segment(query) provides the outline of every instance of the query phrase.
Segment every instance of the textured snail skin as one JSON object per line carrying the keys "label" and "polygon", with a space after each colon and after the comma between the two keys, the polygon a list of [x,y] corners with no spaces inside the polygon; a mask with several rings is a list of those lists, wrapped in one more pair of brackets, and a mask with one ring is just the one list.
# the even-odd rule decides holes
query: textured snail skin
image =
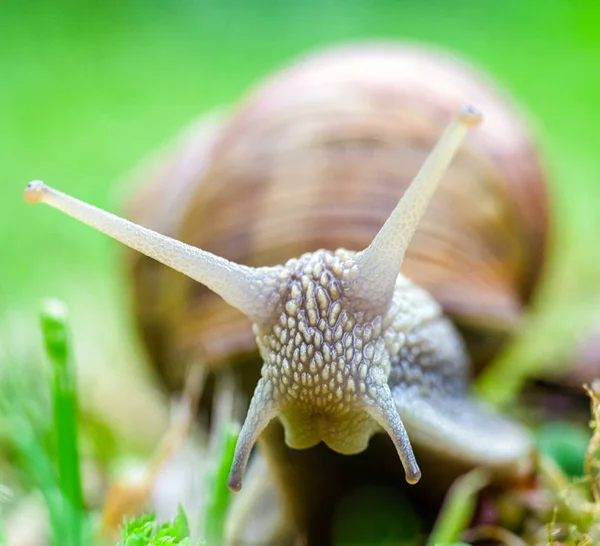
{"label": "textured snail skin", "polygon": [[[264,364],[262,369],[261,404],[275,403],[282,415],[288,446],[298,449],[307,449],[322,441],[335,451],[345,454],[359,453],[366,448],[371,437],[381,426],[365,412],[365,407],[375,406],[395,387],[420,389],[428,392],[465,394],[467,362],[462,345],[447,320],[441,317],[439,306],[426,294],[402,277],[398,278],[392,304],[384,315],[362,310],[353,313],[351,303],[344,297],[343,278],[351,271],[343,266],[352,254],[344,251],[333,253],[320,251],[289,262],[286,267],[294,272],[288,280],[282,313],[273,326],[255,326],[254,330]],[[418,343],[428,336],[418,334],[425,331],[438,339],[438,343],[420,347]],[[446,358],[438,358],[446,351]],[[394,380],[389,382],[391,372]]]}
{"label": "textured snail skin", "polygon": [[[463,346],[448,320],[442,317],[440,307],[422,290],[399,275],[390,305],[383,315],[362,310],[352,314],[352,305],[345,301],[343,286],[344,262],[352,253],[340,250],[336,254],[320,251],[291,262],[287,265],[295,271],[288,289],[287,300],[277,323],[272,328],[254,327],[264,364],[262,375],[271,385],[274,397],[285,396],[291,407],[296,406],[308,414],[343,415],[362,398],[373,404],[379,395],[378,389],[387,384],[391,371],[394,378],[389,387],[417,388],[429,392],[464,394],[466,386],[468,363]],[[318,433],[309,422],[300,430],[289,426],[288,445],[301,449],[310,447],[322,440],[339,453],[355,453],[364,450],[375,426],[360,422],[355,438],[335,441],[341,430],[347,431],[346,423],[328,423],[325,419],[321,424],[324,433]],[[418,346],[431,333],[439,342]]]}

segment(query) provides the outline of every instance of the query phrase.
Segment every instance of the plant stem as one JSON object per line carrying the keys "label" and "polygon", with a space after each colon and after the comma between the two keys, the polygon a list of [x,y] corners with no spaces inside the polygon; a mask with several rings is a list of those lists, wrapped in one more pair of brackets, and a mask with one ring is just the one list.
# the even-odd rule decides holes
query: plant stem
{"label": "plant stem", "polygon": [[54,300],[49,300],[44,303],[41,315],[42,328],[47,353],[52,365],[53,375],[52,385],[54,429],[56,437],[59,484],[65,501],[63,507],[66,526],[69,530],[68,545],[77,546],[82,545],[82,526],[83,510],[78,443],[77,416],[77,399],[75,371],[71,358],[67,329],[67,310],[61,302]]}
{"label": "plant stem", "polygon": [[232,462],[240,427],[237,423],[229,422],[223,428],[221,435],[220,448],[217,454],[215,470],[208,476],[207,490],[208,494],[204,517],[204,537],[208,546],[220,546],[223,542],[225,522],[231,498],[231,492],[227,485],[227,481]]}
{"label": "plant stem", "polygon": [[444,546],[453,544],[459,541],[462,534],[469,524],[475,511],[477,493],[488,483],[489,479],[486,472],[481,469],[475,469],[461,477],[453,484],[448,493],[427,544],[431,546]]}

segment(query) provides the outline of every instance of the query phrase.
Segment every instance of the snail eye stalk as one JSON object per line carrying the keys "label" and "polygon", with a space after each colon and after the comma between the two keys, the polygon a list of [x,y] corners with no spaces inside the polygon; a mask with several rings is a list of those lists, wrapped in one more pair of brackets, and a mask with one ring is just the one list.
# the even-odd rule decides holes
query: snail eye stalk
{"label": "snail eye stalk", "polygon": [[165,236],[83,202],[50,187],[40,181],[33,181],[26,188],[24,196],[27,203],[45,203],[90,226],[104,233],[130,247],[184,274],[208,287],[255,322],[264,322],[270,318],[272,311],[272,297],[280,269],[276,267],[252,268],[234,263],[213,254]]}
{"label": "snail eye stalk", "polygon": [[481,114],[475,108],[468,106],[462,108],[425,161],[417,175],[388,219],[367,248],[357,254],[355,259],[360,275],[348,286],[354,297],[376,306],[386,305],[389,301],[407,249],[422,217],[439,183],[460,146],[469,129],[477,125],[481,120]]}

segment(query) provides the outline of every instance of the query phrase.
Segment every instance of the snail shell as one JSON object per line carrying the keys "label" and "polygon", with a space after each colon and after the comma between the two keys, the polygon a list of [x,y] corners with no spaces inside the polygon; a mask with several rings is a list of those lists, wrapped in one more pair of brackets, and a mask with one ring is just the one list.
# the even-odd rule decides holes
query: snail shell
{"label": "snail shell", "polygon": [[[544,177],[529,135],[514,106],[485,76],[441,52],[400,45],[367,44],[335,48],[314,54],[267,79],[225,118],[199,121],[144,179],[145,184],[132,201],[130,215],[137,222],[237,262],[255,266],[281,264],[291,257],[320,248],[364,248],[384,222],[460,104],[468,100],[485,112],[485,123],[471,135],[444,177],[408,249],[402,272],[432,294],[461,330],[477,371],[509,340],[535,287],[543,265],[547,231],[547,201]],[[135,252],[129,256],[134,280],[136,315],[156,366],[172,389],[180,386],[186,363],[199,359],[214,367],[256,357],[256,345],[248,319],[205,287]]]}

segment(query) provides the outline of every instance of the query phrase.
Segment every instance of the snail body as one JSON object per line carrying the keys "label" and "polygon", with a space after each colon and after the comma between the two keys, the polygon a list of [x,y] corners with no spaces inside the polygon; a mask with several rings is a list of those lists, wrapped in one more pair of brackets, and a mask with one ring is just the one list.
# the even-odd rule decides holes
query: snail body
{"label": "snail body", "polygon": [[[406,48],[364,46],[326,52],[288,69],[257,90],[228,121],[196,127],[145,188],[134,205],[133,217],[163,234],[105,213],[36,182],[25,191],[28,201],[45,201],[152,258],[130,255],[140,322],[149,347],[168,384],[176,387],[185,364],[200,359],[215,373],[227,366],[236,370],[251,401],[238,442],[229,481],[231,489],[239,490],[251,450],[259,437],[299,529],[312,537],[327,521],[344,482],[364,483],[367,475],[388,476],[389,460],[376,469],[368,458],[357,456],[362,475],[333,454],[383,453],[377,432],[385,432],[401,461],[407,483],[418,483],[422,473],[418,460],[448,462],[447,469],[486,466],[499,477],[516,476],[525,470],[532,446],[526,431],[469,397],[472,360],[479,369],[509,339],[538,276],[543,259],[546,213],[542,176],[526,133],[510,109],[468,70],[449,60]],[[422,160],[452,113],[466,99],[478,103],[493,125],[459,150],[465,135],[480,120],[477,110],[461,109],[427,160]]]}

